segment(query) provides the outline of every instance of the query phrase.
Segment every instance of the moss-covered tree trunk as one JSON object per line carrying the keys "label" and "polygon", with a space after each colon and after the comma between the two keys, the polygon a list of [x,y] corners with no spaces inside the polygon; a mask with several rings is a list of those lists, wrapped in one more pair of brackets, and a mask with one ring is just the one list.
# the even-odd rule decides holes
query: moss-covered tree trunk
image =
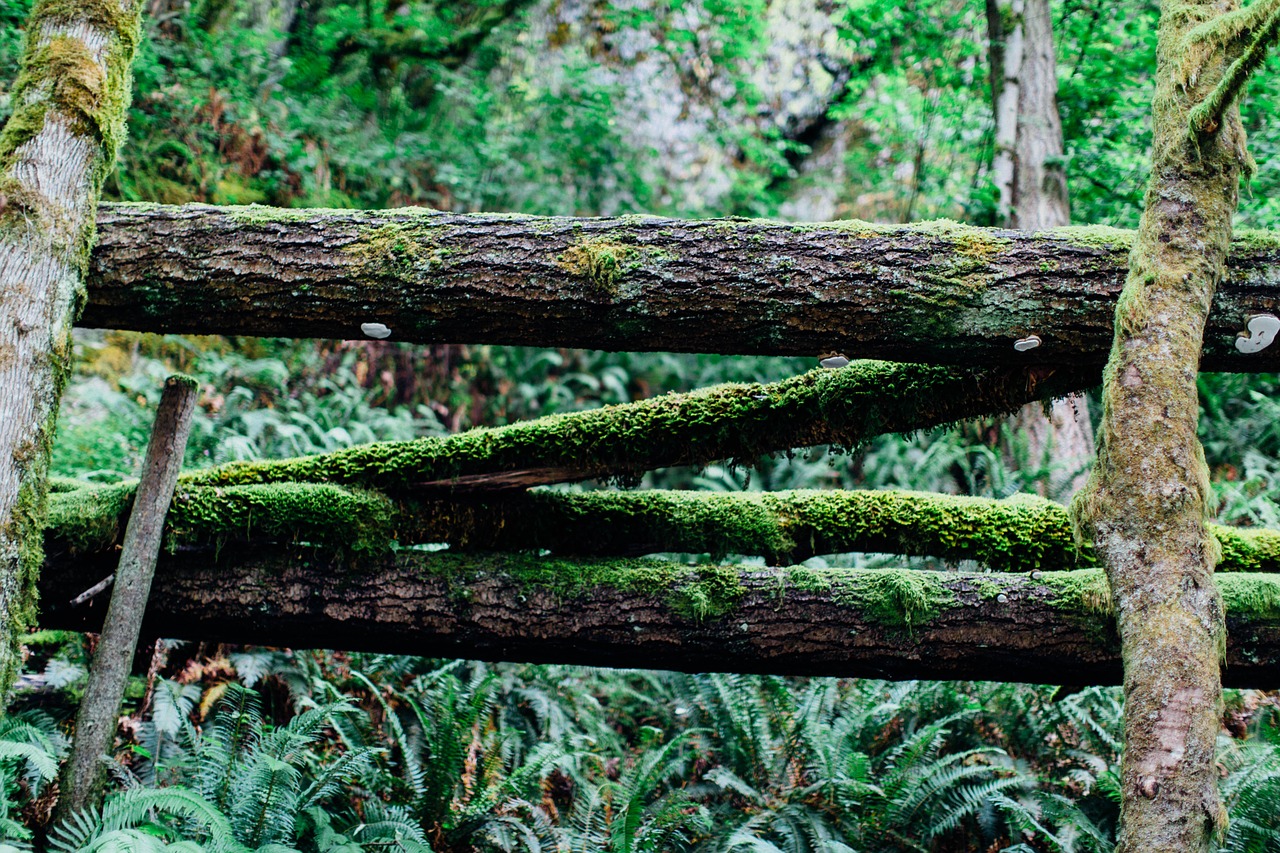
{"label": "moss-covered tree trunk", "polygon": [[1203,332],[1211,300],[1224,270],[1241,171],[1248,161],[1237,108],[1219,110],[1210,133],[1191,133],[1191,110],[1212,94],[1230,62],[1231,40],[1205,36],[1226,5],[1204,0],[1164,0],[1160,15],[1152,172],[1145,209],[1117,313],[1114,344],[1104,380],[1103,416],[1096,469],[1074,507],[1083,533],[1090,535],[1110,581],[1122,643],[1126,703],[1120,852],[1205,850],[1226,819],[1216,788],[1215,743],[1220,728],[1220,661],[1224,645],[1223,604],[1212,575],[1219,548],[1207,530],[1208,473],[1197,437],[1197,376]]}
{"label": "moss-covered tree trunk", "polygon": [[130,92],[130,67],[138,38],[140,9],[139,0],[38,0],[28,21],[22,68],[11,94],[14,110],[0,137],[0,626],[0,705],[1,709],[18,667],[18,639],[34,614],[35,579],[40,565],[47,464],[59,399],[70,355],[72,324],[82,304],[100,186],[111,165],[124,131],[124,115]]}

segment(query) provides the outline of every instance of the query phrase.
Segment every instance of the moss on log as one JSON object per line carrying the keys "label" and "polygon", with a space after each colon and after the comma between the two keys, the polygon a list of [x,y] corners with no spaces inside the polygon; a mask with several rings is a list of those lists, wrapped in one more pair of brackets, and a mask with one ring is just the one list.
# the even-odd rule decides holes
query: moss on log
{"label": "moss on log", "polygon": [[1048,399],[1088,387],[1098,376],[1092,369],[1046,368],[953,368],[858,361],[838,370],[816,370],[773,384],[732,384],[577,413],[550,416],[503,427],[475,429],[448,437],[365,445],[323,455],[276,461],[234,463],[183,475],[189,485],[237,485],[272,482],[329,482],[364,486],[390,492],[471,491],[498,490],[593,478],[630,478],[657,467],[706,464],[718,460],[751,461],[766,453],[822,444],[855,446],[885,432],[912,432],[990,413],[1009,413],[1031,400]]}
{"label": "moss on log", "polygon": [[[353,557],[330,548],[225,548],[220,553],[183,551],[161,557],[144,629],[149,635],[306,647],[328,647],[431,656],[673,669],[896,678],[989,679],[1078,684],[1119,682],[1121,664],[1105,580],[1099,570],[1023,575],[690,565],[647,560],[568,560],[515,555],[470,555],[408,551]],[[1280,576],[1238,574],[1219,577],[1231,627],[1223,679],[1235,686],[1276,687],[1280,677]],[[93,631],[101,619],[101,604],[71,607],[67,601],[103,576],[103,559],[55,557],[42,578],[42,626]]]}
{"label": "moss on log", "polygon": [[[796,491],[769,493],[711,493],[660,491],[562,493],[538,491],[488,501],[389,499],[379,493],[329,484],[283,483],[226,487],[181,486],[168,515],[166,546],[170,551],[237,544],[322,544],[356,554],[376,554],[395,547],[439,542],[470,551],[548,551],[560,555],[632,556],[659,552],[758,555],[775,562],[798,562],[822,553],[871,552],[973,561],[1004,572],[1052,571],[1097,566],[1093,551],[1076,547],[1065,507],[1030,495],[1003,500],[897,491]],[[114,550],[126,523],[133,487],[126,485],[57,492],[50,497],[49,549],[81,555]],[[1225,553],[1219,572],[1280,572],[1280,531],[1211,526]]]}
{"label": "moss on log", "polygon": [[[593,219],[438,213],[417,209],[354,211],[103,204],[85,324],[139,331],[363,339],[362,323],[387,325],[392,340],[425,343],[497,343],[636,351],[670,351],[813,356],[838,349],[853,357],[932,363],[1025,365],[1104,362],[1133,233],[1095,226],[1031,233],[973,228],[948,221],[896,227],[849,221],[813,225],[741,220],[687,221],[638,216]],[[1233,345],[1250,314],[1280,310],[1274,277],[1280,239],[1270,232],[1240,235],[1205,338],[1205,369],[1257,371],[1280,370],[1280,347],[1244,356]],[[1034,333],[1044,343],[1030,352],[1014,351],[1013,342]]]}

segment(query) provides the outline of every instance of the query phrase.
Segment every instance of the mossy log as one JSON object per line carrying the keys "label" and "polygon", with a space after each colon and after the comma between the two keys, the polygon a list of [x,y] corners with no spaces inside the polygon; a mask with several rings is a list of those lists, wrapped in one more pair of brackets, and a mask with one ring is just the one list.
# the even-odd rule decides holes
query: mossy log
{"label": "mossy log", "polygon": [[[838,349],[853,357],[931,363],[1028,365],[1105,362],[1132,233],[1104,228],[1072,228],[1034,233],[971,228],[948,222],[888,227],[853,221],[808,225],[742,220],[687,221],[637,216],[595,219],[440,213],[414,209],[369,212],[103,204],[84,325],[158,332],[363,339],[362,323],[381,323],[394,341],[516,344],[630,351],[670,351],[813,356]],[[1269,371],[1280,369],[1280,347],[1242,356],[1233,343],[1251,314],[1280,310],[1277,282],[1280,236],[1258,232],[1239,237],[1205,337],[1204,367],[1212,370]],[[1034,335],[1042,342],[1035,350],[1016,351],[1013,342]]]}
{"label": "mossy log", "polygon": [[[143,632],[157,636],[307,648],[322,647],[429,656],[671,669],[894,678],[981,679],[1079,684],[1119,682],[1121,669],[1105,581],[1098,570],[1025,575],[690,566],[650,560],[569,560],[507,555],[460,555],[411,551],[352,560],[334,552],[300,548],[283,551],[227,548],[162,556]],[[1273,688],[1280,684],[1280,576],[1237,574],[1220,576],[1232,634],[1223,673],[1228,685]],[[103,608],[99,601],[72,608],[68,601],[110,568],[109,559],[55,559],[41,580],[42,627],[96,631]]]}
{"label": "mossy log", "polygon": [[1092,368],[956,368],[857,361],[842,369],[813,371],[773,384],[732,384],[576,413],[550,416],[503,427],[476,429],[446,437],[365,445],[327,454],[287,460],[233,463],[183,476],[190,485],[235,485],[272,482],[332,482],[398,492],[488,491],[605,477],[625,479],[662,466],[703,465],[719,460],[753,461],[763,454],[822,444],[855,446],[885,432],[911,432],[982,415],[1010,413],[1031,400],[1048,399],[1089,387],[1099,375]]}
{"label": "mossy log", "polygon": [[[658,491],[562,493],[539,491],[485,501],[441,499],[393,501],[379,493],[327,484],[278,484],[224,487],[183,486],[176,495],[166,527],[166,546],[170,551],[251,543],[266,546],[304,542],[341,548],[354,555],[376,554],[391,547],[445,543],[457,551],[548,551],[557,555],[634,556],[664,552],[762,556],[776,563],[799,562],[817,554],[876,552],[975,561],[996,571],[1023,572],[1096,567],[1093,551],[1076,547],[1065,507],[1030,495],[1001,500],[900,491],[808,491],[729,493]],[[114,551],[119,543],[132,499],[132,485],[69,490],[51,495],[48,551],[81,555]],[[1225,552],[1219,571],[1280,572],[1280,531],[1211,526]]]}

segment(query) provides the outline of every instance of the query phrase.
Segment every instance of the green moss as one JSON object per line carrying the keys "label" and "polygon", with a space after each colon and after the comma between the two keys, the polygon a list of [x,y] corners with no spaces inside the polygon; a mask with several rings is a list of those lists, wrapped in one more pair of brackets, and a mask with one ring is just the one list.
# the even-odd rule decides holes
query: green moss
{"label": "green moss", "polygon": [[112,549],[121,539],[133,501],[136,483],[84,488],[65,491],[56,491],[50,496],[47,520],[47,535],[56,536],[72,554],[98,552]]}
{"label": "green moss", "polygon": [[[341,546],[353,552],[379,552],[392,547],[398,536],[396,507],[387,499],[377,494],[325,484],[278,484],[216,488],[178,488],[166,519],[166,545],[171,551],[181,546],[220,546],[233,541],[273,541],[321,543]],[[78,489],[52,495],[47,532],[74,554],[110,550],[122,538],[136,487],[133,482],[116,486]]]}
{"label": "green moss", "polygon": [[505,575],[530,590],[545,590],[560,599],[571,600],[590,595],[594,589],[605,587],[659,599],[676,614],[691,621],[720,619],[736,608],[744,593],[739,570],[729,566],[707,565],[689,566],[661,560],[621,559],[571,561],[522,555],[459,556],[441,552],[432,561],[432,572],[464,587],[479,577],[493,573]]}
{"label": "green moss", "polygon": [[1242,573],[1216,576],[1215,581],[1222,596],[1226,612],[1229,617],[1254,622],[1271,622],[1280,621],[1280,576],[1274,575]]}
{"label": "green moss", "polygon": [[956,598],[938,573],[907,570],[816,569],[804,567],[791,567],[785,570],[785,586],[800,590],[831,595],[833,601],[842,606],[857,610],[862,618],[874,624],[911,631],[926,624],[945,608],[955,604]]}
{"label": "green moss", "polygon": [[305,542],[339,545],[353,552],[380,552],[392,547],[397,535],[395,506],[388,499],[374,493],[323,484],[281,484],[205,489],[180,489],[175,495],[166,524],[166,545],[172,549],[180,545],[223,544],[231,540]]}
{"label": "green moss", "polygon": [[372,228],[362,230],[358,239],[343,247],[343,252],[360,260],[363,275],[373,279],[388,277],[396,278],[435,271],[441,267],[450,253],[437,245],[438,233],[434,224],[429,222],[410,221],[387,222]]}
{"label": "green moss", "polygon": [[[817,370],[770,385],[727,385],[584,412],[552,416],[499,428],[473,430],[449,437],[366,445],[325,455],[289,460],[233,464],[183,475],[189,484],[224,485],[287,481],[322,481],[361,485],[393,491],[463,476],[539,468],[561,468],[577,472],[566,479],[583,479],[604,475],[625,477],[663,465],[700,465],[723,459],[747,461],[769,452],[826,443],[854,446],[886,431],[909,431],[948,423],[978,411],[1009,412],[1026,402],[1026,379],[1003,370],[858,362],[840,370]],[[1079,375],[1060,370],[1035,390],[1045,397],[1080,387]]]}
{"label": "green moss", "polygon": [[1038,582],[1052,591],[1053,596],[1048,603],[1052,606],[1072,614],[1088,617],[1114,617],[1114,608],[1110,588],[1103,572],[1099,568],[1067,572],[1047,572],[1038,577]]}
{"label": "green moss", "polygon": [[1127,252],[1131,248],[1135,235],[1134,231],[1099,225],[1065,226],[1035,232],[1034,236],[1062,240],[1071,245],[1085,248]]}
{"label": "green moss", "polygon": [[600,237],[580,240],[557,257],[557,266],[573,275],[584,279],[601,292],[613,296],[617,295],[624,277],[629,273],[647,265],[669,261],[673,257],[670,252],[652,247],[627,243],[614,236],[606,235]]}

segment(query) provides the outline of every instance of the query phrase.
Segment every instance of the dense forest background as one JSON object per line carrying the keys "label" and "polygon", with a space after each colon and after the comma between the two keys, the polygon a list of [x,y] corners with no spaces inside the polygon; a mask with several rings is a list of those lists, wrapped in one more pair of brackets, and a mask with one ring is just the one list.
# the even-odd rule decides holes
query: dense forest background
{"label": "dense forest background", "polygon": [[[670,674],[159,642],[131,688],[112,796],[103,811],[50,828],[56,775],[92,641],[80,635],[44,631],[28,637],[29,658],[13,713],[0,723],[0,849],[104,849],[708,851],[1109,851],[1116,820],[1120,701],[1117,689]],[[634,213],[898,222],[944,217],[982,225],[997,221],[986,10],[971,0],[671,0],[661,3],[596,0],[361,0],[150,0],[125,149],[105,192],[112,200],[329,207],[426,206],[451,210],[585,215]],[[54,475],[102,483],[136,476],[164,376],[179,369],[200,378],[201,394],[187,465],[303,454],[369,441],[439,434],[736,380],[773,381],[813,367],[809,360],[350,342],[168,337],[81,331],[54,452]],[[1146,177],[1156,4],[1068,0],[1053,5],[1068,180],[1075,222],[1135,226]],[[670,469],[645,476],[649,486],[708,489],[905,488],[1002,497],[1048,485],[1053,460],[1030,458],[1023,438],[1000,423],[973,423],[920,436],[886,436],[852,452],[813,451],[740,468]],[[1202,433],[1223,521],[1280,527],[1280,407],[1276,375],[1202,375]],[[1275,693],[1228,691],[1221,743],[1222,790],[1233,819],[1223,849],[1280,851],[1280,704]],[[1239,227],[1280,228],[1280,124],[1266,95],[1245,100],[1245,123],[1259,168],[1241,205]],[[0,82],[14,79],[28,1],[0,1]],[[888,565],[888,557],[858,554],[818,558],[831,564]]]}

